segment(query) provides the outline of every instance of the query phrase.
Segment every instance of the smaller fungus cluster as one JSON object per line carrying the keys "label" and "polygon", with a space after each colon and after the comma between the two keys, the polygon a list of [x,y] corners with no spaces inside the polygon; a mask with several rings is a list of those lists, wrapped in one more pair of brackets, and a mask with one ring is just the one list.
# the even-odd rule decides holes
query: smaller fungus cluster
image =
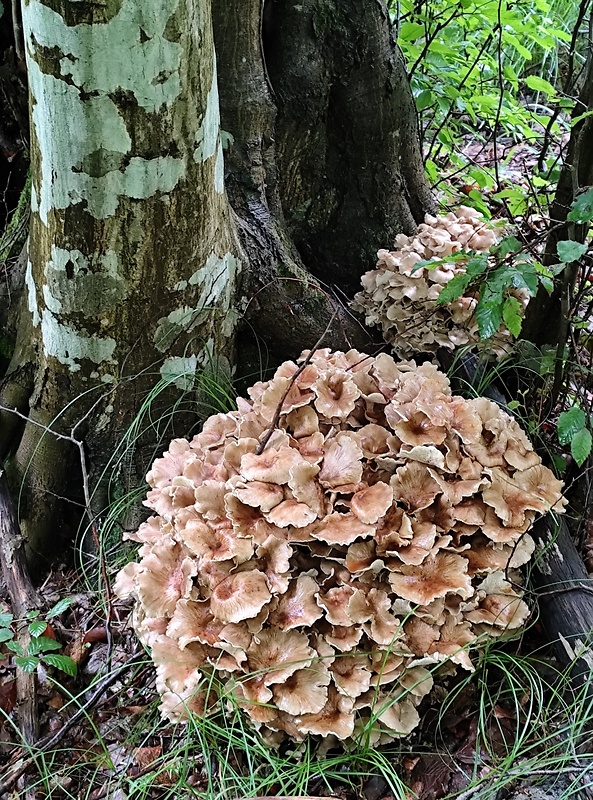
{"label": "smaller fungus cluster", "polygon": [[521,579],[516,569],[528,561],[535,547],[527,532],[537,513],[562,509],[561,483],[544,467],[521,427],[492,401],[452,396],[447,378],[430,364],[396,363],[390,356],[320,350],[280,366],[272,379],[252,386],[249,401],[239,397],[237,410],[209,418],[193,441],[175,440],[146,476],[151,487],[145,504],[155,513],[127,538],[140,543],[139,561],[127,565],[117,578],[116,593],[135,599],[134,628],[155,661],[162,713],[172,720],[206,712],[215,683],[224,685],[256,726],[276,742],[287,736],[299,741],[309,734],[349,739],[370,726],[375,743],[410,733],[419,722],[418,705],[433,685],[432,667],[445,660],[471,670],[470,644],[521,627],[530,612],[515,585]]}
{"label": "smaller fungus cluster", "polygon": [[[412,237],[401,234],[396,237],[394,251],[379,249],[377,267],[362,276],[363,291],[355,295],[352,308],[365,314],[366,325],[380,326],[385,341],[391,343],[402,358],[421,352],[435,352],[440,348],[449,349],[480,341],[475,312],[478,300],[477,293],[470,291],[449,304],[437,305],[436,301],[443,289],[452,278],[465,272],[466,264],[472,253],[487,253],[497,242],[497,234],[475,209],[462,206],[455,211],[439,217],[428,215]],[[504,324],[488,344],[496,354],[504,353],[512,337]],[[529,299],[526,290],[516,288],[513,292],[524,310]],[[461,253],[467,253],[467,258],[446,262],[446,258]],[[436,261],[435,267],[417,266],[419,261]]]}

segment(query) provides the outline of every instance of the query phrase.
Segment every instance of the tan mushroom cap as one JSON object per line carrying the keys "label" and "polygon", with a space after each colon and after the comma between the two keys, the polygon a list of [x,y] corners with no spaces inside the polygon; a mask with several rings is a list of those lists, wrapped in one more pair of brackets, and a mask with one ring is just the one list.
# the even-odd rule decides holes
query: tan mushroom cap
{"label": "tan mushroom cap", "polygon": [[274,684],[273,689],[274,701],[279,709],[293,716],[298,716],[304,714],[317,714],[323,709],[328,699],[328,688],[331,678],[328,668],[322,662],[315,662],[311,666],[298,670],[291,675],[282,683]]}
{"label": "tan mushroom cap", "polygon": [[319,477],[321,484],[326,488],[332,488],[350,483],[355,484],[360,483],[362,476],[362,460],[363,454],[354,437],[344,432],[327,443]]}
{"label": "tan mushroom cap", "polygon": [[321,416],[329,420],[333,418],[344,420],[354,411],[356,402],[361,393],[349,372],[340,370],[335,370],[326,373],[319,377],[312,385],[312,389],[315,393],[314,406]]}
{"label": "tan mushroom cap", "polygon": [[367,538],[373,535],[375,531],[374,527],[362,522],[351,514],[346,514],[334,513],[327,516],[316,525],[312,531],[311,535],[315,538],[334,545],[348,545],[361,538]]}
{"label": "tan mushroom cap", "polygon": [[155,544],[141,562],[135,576],[138,598],[150,616],[171,616],[179,599],[189,596],[192,586],[192,578],[199,572],[196,562],[185,547],[170,539],[166,539]]}
{"label": "tan mushroom cap", "polygon": [[270,624],[276,626],[282,630],[289,630],[299,627],[310,627],[323,616],[323,611],[317,604],[315,599],[320,587],[310,575],[299,575],[291,584],[287,592],[281,597],[277,607],[270,615]]}
{"label": "tan mushroom cap", "polygon": [[420,605],[424,605],[437,598],[442,597],[449,593],[456,593],[465,598],[469,597],[473,591],[470,578],[467,573],[468,564],[467,560],[460,556],[452,553],[439,552],[434,556],[426,560],[419,566],[401,565],[400,571],[390,573],[389,580],[393,590],[398,596]]}
{"label": "tan mushroom cap", "polygon": [[367,486],[354,493],[351,502],[351,509],[358,519],[364,523],[371,524],[377,522],[380,517],[384,516],[393,503],[393,489],[387,483],[379,482],[371,486]]}
{"label": "tan mushroom cap", "polygon": [[265,574],[256,569],[248,572],[241,572],[230,575],[220,582],[213,591],[210,600],[211,612],[216,619],[226,623],[234,623],[255,617],[272,598]]}
{"label": "tan mushroom cap", "polygon": [[318,734],[325,737],[332,734],[342,741],[352,735],[354,728],[353,700],[339,693],[334,687],[330,686],[327,701],[323,708],[316,714],[306,714],[297,718],[298,728],[304,733]]}
{"label": "tan mushroom cap", "polygon": [[248,481],[260,481],[280,485],[288,483],[290,476],[289,469],[303,460],[298,450],[288,447],[283,447],[279,449],[269,446],[260,455],[248,453],[241,458],[240,472],[243,478]]}
{"label": "tan mushroom cap", "polygon": [[264,684],[268,686],[275,684],[283,683],[295,672],[310,666],[316,655],[315,651],[310,647],[307,635],[294,630],[283,631],[269,627],[254,635],[252,643],[247,652],[249,670],[254,673],[260,673]]}

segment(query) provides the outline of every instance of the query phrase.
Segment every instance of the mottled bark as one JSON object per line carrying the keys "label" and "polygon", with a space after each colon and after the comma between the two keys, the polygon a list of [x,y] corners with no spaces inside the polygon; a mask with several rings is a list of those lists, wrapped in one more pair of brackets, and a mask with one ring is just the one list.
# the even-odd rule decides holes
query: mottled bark
{"label": "mottled bark", "polygon": [[[29,362],[34,362],[27,424],[18,443],[3,441],[2,450],[15,449],[8,463],[14,484],[21,486],[20,523],[32,552],[43,552],[61,495],[71,494],[72,445],[51,435],[50,429],[85,437],[94,480],[106,469],[120,437],[159,376],[171,381],[171,390],[161,397],[161,408],[170,408],[181,390],[191,389],[199,367],[215,362],[230,365],[235,316],[231,312],[241,260],[224,188],[216,70],[208,4],[170,0],[124,0],[98,7],[57,0],[49,4],[30,0],[22,6],[31,100],[32,211],[29,261],[26,278],[28,312],[22,314]],[[18,378],[23,365],[23,349],[16,351],[2,395],[14,393],[11,376]],[[129,466],[139,482],[146,466],[140,459]],[[106,498],[95,495],[98,511]],[[158,418],[157,403],[151,411]]]}

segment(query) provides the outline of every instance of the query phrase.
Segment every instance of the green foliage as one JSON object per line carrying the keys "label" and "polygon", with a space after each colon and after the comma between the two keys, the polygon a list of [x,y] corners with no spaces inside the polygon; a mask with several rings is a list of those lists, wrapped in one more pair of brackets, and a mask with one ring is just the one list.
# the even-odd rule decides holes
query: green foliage
{"label": "green foliage", "polygon": [[[413,89],[424,128],[433,134],[428,156],[433,154],[437,142],[449,151],[464,132],[477,130],[485,124],[492,129],[497,121],[505,132],[517,139],[533,139],[539,135],[536,125],[547,125],[547,117],[537,111],[549,113],[548,109],[563,100],[556,87],[559,72],[558,53],[567,50],[577,9],[544,0],[520,0],[512,4],[491,0],[436,0],[418,3],[413,0],[402,0],[400,5],[399,42],[411,71]],[[528,110],[517,98],[521,89],[535,94],[532,110]],[[545,101],[547,107],[540,110],[541,101]]]}
{"label": "green foliage", "polygon": [[[442,290],[436,302],[440,305],[451,303],[468,291],[480,292],[476,312],[476,318],[481,339],[485,340],[491,338],[499,329],[503,321],[514,336],[518,337],[521,331],[523,316],[523,310],[520,301],[511,293],[516,290],[525,290],[531,298],[536,294],[540,285],[549,291],[552,286],[552,274],[528,254],[523,252],[521,244],[514,236],[504,238],[497,247],[493,248],[490,255],[484,254],[475,255],[468,260],[465,272],[454,277]],[[434,261],[424,264],[430,269],[443,261]]]}
{"label": "green foliage", "polygon": [[[48,636],[43,635],[48,631],[48,619],[53,618],[67,609],[72,602],[72,598],[65,598],[57,603],[44,618],[40,617],[38,610],[29,612],[24,620],[31,638],[25,649],[16,639],[16,621],[11,613],[0,613],[0,643],[4,643],[6,648],[15,654],[14,661],[16,666],[26,672],[34,672],[41,661],[47,665],[58,669],[73,677],[77,675],[77,665],[69,656],[56,654],[62,647],[61,643]],[[5,657],[0,653],[0,659]]]}
{"label": "green foliage", "polygon": [[557,242],[557,251],[559,259],[563,263],[571,263],[579,260],[588,250],[588,245],[569,240]]}
{"label": "green foliage", "polygon": [[573,203],[571,210],[567,217],[569,221],[577,223],[585,223],[593,221],[593,188],[590,188],[579,195]]}
{"label": "green foliage", "polygon": [[572,455],[577,464],[581,466],[590,454],[592,445],[592,439],[591,434],[587,427],[586,415],[580,407],[576,405],[566,411],[562,412],[558,418],[557,429],[559,442],[563,445],[570,445]]}

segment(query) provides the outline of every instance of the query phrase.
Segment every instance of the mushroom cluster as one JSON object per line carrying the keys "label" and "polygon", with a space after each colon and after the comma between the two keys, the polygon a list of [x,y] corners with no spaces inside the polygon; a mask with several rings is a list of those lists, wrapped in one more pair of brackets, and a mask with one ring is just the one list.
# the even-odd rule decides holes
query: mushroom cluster
{"label": "mushroom cluster", "polygon": [[155,513],[127,538],[140,543],[139,561],[128,564],[116,579],[117,595],[136,599],[133,622],[139,638],[153,653],[163,714],[176,721],[207,711],[216,685],[223,686],[271,741],[314,734],[348,740],[364,730],[377,743],[407,734],[419,723],[418,705],[432,687],[434,666],[443,660],[472,670],[469,647],[480,639],[520,628],[530,613],[518,590],[518,568],[529,560],[535,546],[527,532],[536,514],[563,508],[562,485],[542,463],[520,426],[491,400],[453,397],[447,377],[430,364],[398,363],[385,353],[372,358],[353,350],[343,354],[323,349],[282,364],[270,381],[256,383],[234,411],[210,417],[193,441],[175,440],[146,476],[151,489],[144,503]]}
{"label": "mushroom cluster", "polygon": [[[352,304],[354,309],[365,314],[366,325],[380,326],[384,340],[393,345],[400,357],[407,357],[420,352],[436,352],[438,348],[452,349],[463,345],[479,343],[480,339],[475,313],[478,300],[477,292],[471,290],[451,303],[439,305],[435,302],[443,289],[452,278],[465,272],[467,262],[471,255],[487,253],[498,241],[496,230],[487,224],[480,213],[462,205],[455,211],[439,217],[427,215],[413,237],[401,234],[396,237],[394,251],[379,249],[376,269],[363,274],[362,281],[363,291],[356,295]],[[512,340],[509,330],[503,325],[487,344],[495,355],[504,354]],[[518,299],[523,312],[530,298],[525,289],[513,289],[512,294]],[[457,256],[455,260],[447,262],[447,257],[466,252],[467,258]],[[418,265],[427,261],[435,261],[434,267]]]}

